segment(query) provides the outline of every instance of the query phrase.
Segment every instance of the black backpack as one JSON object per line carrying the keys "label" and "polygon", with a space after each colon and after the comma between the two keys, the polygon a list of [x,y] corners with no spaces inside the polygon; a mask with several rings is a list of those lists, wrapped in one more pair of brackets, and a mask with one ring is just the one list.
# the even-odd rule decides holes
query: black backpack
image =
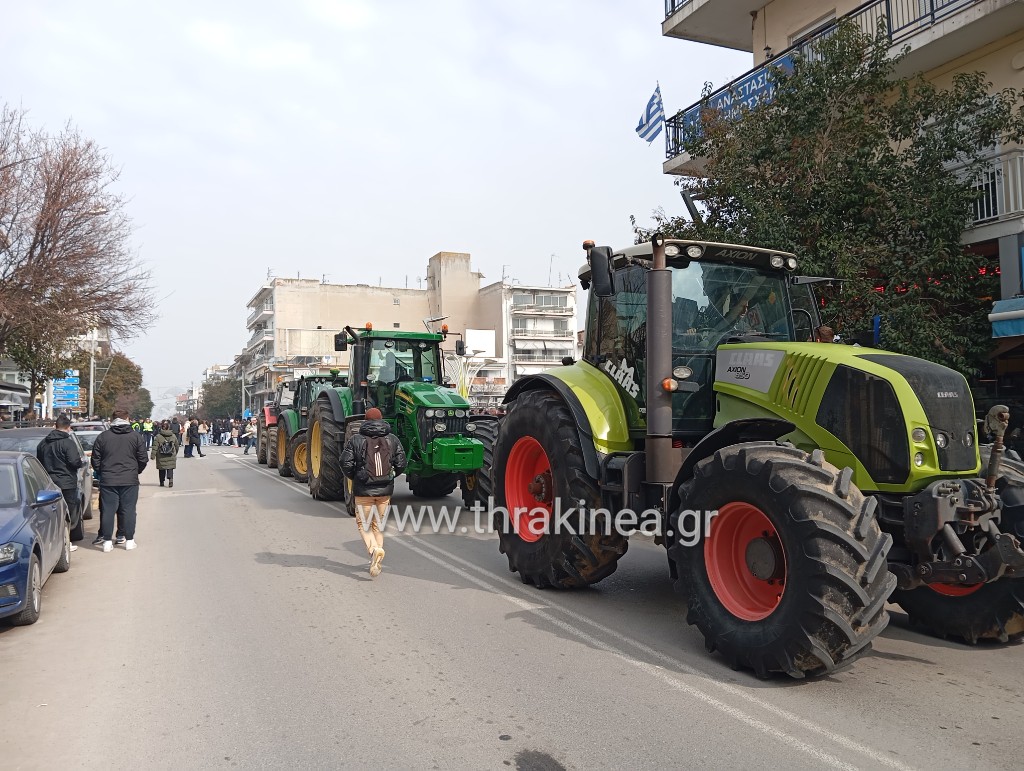
{"label": "black backpack", "polygon": [[163,439],[157,449],[158,455],[165,456],[170,456],[175,455],[175,444],[173,440],[164,438],[160,438]]}
{"label": "black backpack", "polygon": [[366,478],[366,485],[381,484],[389,482],[394,478],[392,464],[392,448],[388,436],[381,437],[367,437],[365,446],[364,466],[363,470]]}

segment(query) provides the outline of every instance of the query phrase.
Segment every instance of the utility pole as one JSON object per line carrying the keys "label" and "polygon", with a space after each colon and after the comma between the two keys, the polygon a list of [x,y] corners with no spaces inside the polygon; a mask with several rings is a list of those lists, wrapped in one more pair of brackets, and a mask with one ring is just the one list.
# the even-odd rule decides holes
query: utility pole
{"label": "utility pole", "polygon": [[94,326],[90,331],[90,372],[88,402],[88,417],[91,419],[94,415],[94,399],[96,387],[95,382],[95,351],[97,330]]}

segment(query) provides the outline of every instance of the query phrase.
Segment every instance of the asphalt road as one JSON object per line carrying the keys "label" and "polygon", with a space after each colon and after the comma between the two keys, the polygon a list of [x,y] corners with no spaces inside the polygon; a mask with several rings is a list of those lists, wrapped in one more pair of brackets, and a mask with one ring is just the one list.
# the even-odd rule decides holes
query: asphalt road
{"label": "asphalt road", "polygon": [[[760,681],[705,653],[700,635],[683,621],[683,602],[672,591],[663,550],[636,538],[616,574],[589,591],[539,592],[511,575],[493,537],[469,532],[388,535],[384,572],[371,580],[354,520],[235,450],[211,449],[206,459],[181,460],[174,490],[158,488],[154,468],[144,472],[136,551],[104,553],[83,542],[68,574],[52,576],[45,587],[41,621],[29,628],[0,628],[0,695],[4,768],[321,768],[556,769],[700,767],[822,768],[1020,768],[1024,748],[1024,647],[960,646],[912,632],[898,609],[873,654],[833,677],[811,682]],[[395,504],[416,503],[401,483]]]}

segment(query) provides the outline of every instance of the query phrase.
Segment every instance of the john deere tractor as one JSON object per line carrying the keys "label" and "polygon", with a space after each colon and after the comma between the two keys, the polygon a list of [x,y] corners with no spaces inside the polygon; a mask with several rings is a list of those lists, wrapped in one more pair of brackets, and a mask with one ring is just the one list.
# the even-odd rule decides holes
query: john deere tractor
{"label": "john deere tractor", "polygon": [[371,326],[358,330],[347,327],[335,337],[336,350],[349,350],[348,387],[324,391],[311,403],[309,432],[310,492],[316,499],[345,500],[350,513],[354,513],[351,486],[341,470],[340,457],[344,444],[359,428],[369,407],[378,407],[402,443],[407,458],[406,479],[415,496],[426,498],[445,497],[479,469],[483,462],[483,445],[474,435],[489,419],[469,417],[469,403],[456,392],[444,386],[440,346],[445,334],[372,330]]}
{"label": "john deere tractor", "polygon": [[[478,476],[483,495],[492,496],[501,550],[523,581],[541,587],[582,587],[611,575],[638,526],[667,548],[670,571],[688,602],[688,621],[703,632],[708,649],[763,677],[778,671],[796,677],[826,673],[861,656],[887,623],[886,601],[892,596],[915,622],[942,636],[1007,641],[1024,635],[1024,475],[1012,460],[1000,465],[1001,445],[980,448],[971,395],[963,375],[937,364],[880,350],[809,341],[819,322],[809,280],[797,276],[795,255],[738,245],[660,239],[618,251],[585,243],[589,260],[579,276],[590,292],[583,360],[516,381],[506,396],[508,412],[495,435],[484,435],[488,465]],[[1005,427],[1005,413],[996,409],[989,422],[997,434]],[[563,518],[573,508],[589,516]]]}
{"label": "john deere tractor", "polygon": [[323,391],[342,390],[348,381],[336,371],[332,370],[330,375],[303,376],[279,390],[275,436],[277,466],[280,476],[293,476],[297,482],[307,482],[309,468],[306,438],[310,407]]}

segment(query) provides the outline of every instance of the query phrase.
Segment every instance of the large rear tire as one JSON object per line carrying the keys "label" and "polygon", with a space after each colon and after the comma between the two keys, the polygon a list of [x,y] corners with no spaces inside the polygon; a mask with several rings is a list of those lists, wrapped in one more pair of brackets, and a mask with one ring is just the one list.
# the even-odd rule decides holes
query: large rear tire
{"label": "large rear tire", "polygon": [[289,442],[289,467],[296,482],[305,483],[308,478],[309,460],[307,438],[307,431],[303,429],[296,432]]}
{"label": "large rear tire", "polygon": [[[897,590],[892,597],[907,613],[911,623],[929,633],[942,638],[952,637],[973,645],[981,639],[1006,643],[1024,638],[1024,578],[1004,578],[991,583],[971,585],[932,585],[910,590]],[[1002,502],[1000,530],[1024,542],[1024,464],[1004,458],[1001,464],[1001,474],[995,483]],[[986,473],[990,447],[981,447],[982,475]]]}
{"label": "large rear tire", "polygon": [[[826,674],[864,654],[889,621],[885,606],[896,580],[888,571],[886,558],[893,539],[880,531],[875,512],[875,498],[865,497],[851,482],[851,469],[839,470],[825,461],[820,449],[810,453],[769,442],[753,442],[726,447],[696,465],[694,477],[680,487],[681,509],[670,517],[673,544],[668,552],[679,576],[675,586],[688,598],[687,622],[700,628],[709,651],[717,651],[735,668],[750,668],[761,678],[780,671],[796,678]],[[705,511],[719,513],[708,521]]]}
{"label": "large rear tire", "polygon": [[257,450],[256,454],[258,464],[265,465],[268,461],[268,453],[267,440],[268,436],[267,427],[261,423],[258,424]]}
{"label": "large rear tire", "polygon": [[268,468],[273,469],[278,468],[277,441],[277,426],[271,426],[267,428],[267,462]]}
{"label": "large rear tire", "polygon": [[277,430],[276,445],[276,455],[278,463],[277,467],[280,476],[285,477],[290,477],[293,473],[289,462],[290,458],[288,452],[289,439],[286,428],[282,426],[278,426]]}
{"label": "large rear tire", "polygon": [[452,493],[459,484],[459,477],[453,473],[443,473],[428,477],[419,477],[410,482],[410,489],[416,497],[429,499],[446,497]]}
{"label": "large rear tire", "polygon": [[493,451],[489,454],[485,443],[485,466],[491,470],[480,477],[481,493],[493,494],[495,501],[494,525],[498,533],[500,551],[507,555],[510,571],[519,572],[522,581],[539,587],[571,588],[592,585],[612,574],[629,545],[626,537],[605,526],[603,519],[596,517],[594,532],[588,532],[587,516],[572,516],[572,529],[548,528],[557,501],[561,511],[585,509],[591,511],[601,507],[601,497],[596,483],[586,472],[577,428],[569,408],[556,394],[546,391],[531,391],[519,396],[502,422]]}
{"label": "large rear tire", "polygon": [[[354,517],[356,516],[355,498],[352,480],[345,476],[344,485],[344,503],[349,516]],[[350,421],[346,424],[345,431],[345,445],[347,445],[352,436],[359,432],[360,427],[364,421],[359,420],[357,421]]]}
{"label": "large rear tire", "polygon": [[344,427],[334,419],[333,411],[329,401],[325,399],[319,399],[312,406],[310,411],[309,446],[310,465],[309,478],[310,493],[315,499],[329,501],[343,500],[345,495],[345,479],[341,466],[341,455],[343,448]]}

